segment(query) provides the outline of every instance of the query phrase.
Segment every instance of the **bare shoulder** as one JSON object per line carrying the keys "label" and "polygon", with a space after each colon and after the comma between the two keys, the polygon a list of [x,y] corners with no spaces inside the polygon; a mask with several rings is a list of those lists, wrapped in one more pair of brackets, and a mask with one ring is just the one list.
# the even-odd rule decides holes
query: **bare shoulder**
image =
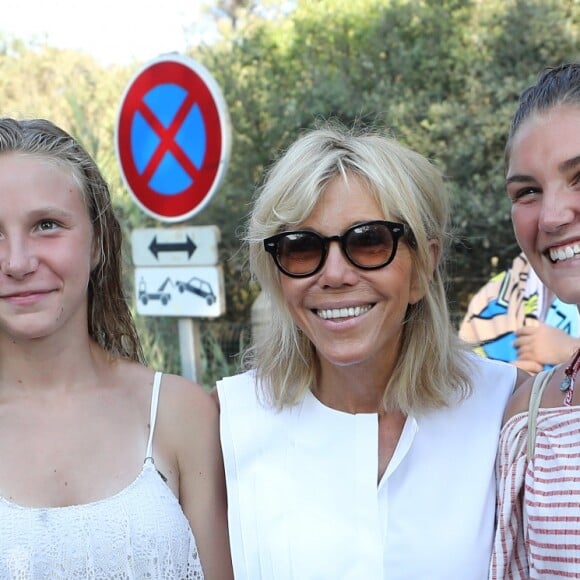
{"label": "bare shoulder", "polygon": [[177,375],[163,375],[160,397],[160,446],[164,451],[170,479],[174,482],[174,489],[195,537],[206,578],[232,578],[227,528],[227,503],[224,471],[219,438],[219,419],[217,403],[213,397],[200,385]]}
{"label": "bare shoulder", "polygon": [[161,388],[163,403],[165,410],[164,414],[169,416],[176,420],[181,419],[188,420],[195,419],[199,421],[204,421],[211,419],[217,415],[217,405],[215,399],[199,384],[191,381],[181,376],[172,374],[164,374],[162,378],[162,386]]}
{"label": "bare shoulder", "polygon": [[215,454],[219,444],[219,416],[216,402],[202,386],[178,375],[164,374],[162,378],[157,419],[158,427],[157,443],[160,454],[167,458],[174,458],[177,463],[181,484],[187,472],[192,470],[198,473],[206,470],[205,464],[210,456]]}
{"label": "bare shoulder", "polygon": [[218,412],[220,409],[220,403],[218,390],[216,385],[210,391],[210,395],[215,402],[218,408]]}
{"label": "bare shoulder", "polygon": [[[533,375],[527,377],[517,389],[508,403],[504,417],[504,422],[518,413],[526,412],[529,407],[531,394],[537,375]],[[560,389],[560,384],[563,378],[563,365],[558,365],[550,376],[549,382],[544,389],[541,402],[539,407],[546,408],[562,407],[564,396]]]}
{"label": "bare shoulder", "polygon": [[504,415],[504,423],[512,417],[528,410],[531,392],[534,381],[534,377],[518,369],[518,376],[516,380],[516,388],[506,407]]}
{"label": "bare shoulder", "polygon": [[[161,416],[167,412],[175,417],[185,414],[198,413],[202,415],[212,412],[216,407],[215,402],[209,394],[202,386],[176,374],[163,373],[161,380],[159,412]],[[150,404],[150,396],[155,374],[155,370],[145,365],[131,361],[119,360],[110,368],[114,375],[114,382],[125,387],[131,392],[131,396],[140,398],[148,411]],[[143,389],[146,385],[150,389]]]}
{"label": "bare shoulder", "polygon": [[[563,406],[566,393],[561,391],[560,387],[562,382],[565,377],[564,370],[567,364],[561,364],[556,367],[552,373],[549,381],[544,390],[541,402],[541,407],[546,408],[554,408]],[[573,400],[573,405],[578,405],[577,397],[575,396]],[[575,390],[574,395],[578,395],[578,394]]]}
{"label": "bare shoulder", "polygon": [[514,394],[517,393],[520,388],[526,384],[529,380],[534,378],[534,376],[525,370],[520,368],[516,367],[517,371],[515,384],[514,389]]}

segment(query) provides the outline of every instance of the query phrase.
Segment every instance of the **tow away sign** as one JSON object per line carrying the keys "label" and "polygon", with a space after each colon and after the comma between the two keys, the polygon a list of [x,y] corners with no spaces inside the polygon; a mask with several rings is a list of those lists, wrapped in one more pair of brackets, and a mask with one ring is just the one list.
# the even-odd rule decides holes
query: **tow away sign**
{"label": "tow away sign", "polygon": [[177,267],[135,268],[136,305],[138,313],[145,316],[204,317],[216,318],[225,312],[223,272],[220,266],[211,267]]}

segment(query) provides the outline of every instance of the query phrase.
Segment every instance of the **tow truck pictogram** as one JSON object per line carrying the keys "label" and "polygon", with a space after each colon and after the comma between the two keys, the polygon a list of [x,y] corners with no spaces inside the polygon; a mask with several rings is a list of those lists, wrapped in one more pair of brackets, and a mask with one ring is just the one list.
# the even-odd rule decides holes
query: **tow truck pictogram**
{"label": "tow truck pictogram", "polygon": [[168,276],[156,292],[147,292],[145,280],[141,278],[139,285],[138,297],[145,306],[149,300],[160,300],[162,305],[166,305],[171,298],[171,293],[165,291],[166,286],[171,280]]}

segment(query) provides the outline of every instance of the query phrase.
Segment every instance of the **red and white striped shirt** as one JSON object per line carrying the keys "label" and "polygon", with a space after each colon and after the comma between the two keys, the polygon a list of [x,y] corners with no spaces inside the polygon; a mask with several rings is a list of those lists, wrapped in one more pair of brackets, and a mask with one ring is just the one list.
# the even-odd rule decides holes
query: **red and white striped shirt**
{"label": "red and white striped shirt", "polygon": [[580,407],[539,408],[537,419],[536,445],[532,461],[527,461],[528,412],[519,413],[508,420],[501,431],[497,464],[498,495],[497,528],[489,578],[494,580],[580,578]]}

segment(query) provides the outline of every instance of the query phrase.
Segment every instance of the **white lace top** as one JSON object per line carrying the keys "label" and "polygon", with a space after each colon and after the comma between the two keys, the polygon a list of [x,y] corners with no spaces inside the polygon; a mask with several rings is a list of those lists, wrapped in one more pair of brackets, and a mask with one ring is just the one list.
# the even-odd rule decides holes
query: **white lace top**
{"label": "white lace top", "polygon": [[132,483],[114,496],[87,504],[52,508],[30,508],[17,505],[0,497],[0,577],[4,580],[65,580],[186,579],[203,579],[203,573],[192,531],[176,497],[157,471],[153,463],[152,446],[161,377],[161,373],[156,373],[153,390],[149,439],[143,469]]}

